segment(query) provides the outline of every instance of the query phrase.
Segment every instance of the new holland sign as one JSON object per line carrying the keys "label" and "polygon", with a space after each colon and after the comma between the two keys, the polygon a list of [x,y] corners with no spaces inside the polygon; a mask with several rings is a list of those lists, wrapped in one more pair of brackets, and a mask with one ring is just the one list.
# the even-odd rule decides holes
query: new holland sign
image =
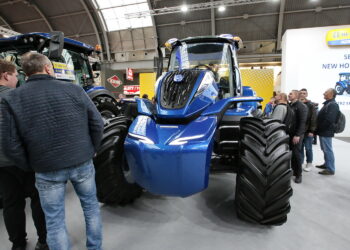
{"label": "new holland sign", "polygon": [[117,77],[119,76],[114,75],[113,76],[107,79],[107,83],[108,81],[114,88],[118,88],[121,84],[122,86],[122,81]]}
{"label": "new holland sign", "polygon": [[327,44],[330,46],[339,46],[350,45],[350,28],[345,28],[343,29],[336,29],[328,31],[326,37]]}

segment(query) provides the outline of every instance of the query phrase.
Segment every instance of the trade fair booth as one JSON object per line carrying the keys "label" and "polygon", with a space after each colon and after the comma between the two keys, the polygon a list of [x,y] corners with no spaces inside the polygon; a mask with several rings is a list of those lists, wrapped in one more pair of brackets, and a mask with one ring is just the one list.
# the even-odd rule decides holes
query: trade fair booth
{"label": "trade fair booth", "polygon": [[[323,95],[324,91],[330,88],[335,88],[338,94],[336,100],[341,110],[346,117],[347,121],[350,121],[350,29],[350,25],[344,25],[340,26],[334,26],[287,30],[283,36],[282,51],[282,74],[281,91],[287,93],[294,89],[300,90],[302,88],[307,88],[309,95],[309,99],[319,104],[319,109],[322,108],[324,100]],[[350,137],[350,128],[348,125],[342,133],[336,135],[340,137]]]}

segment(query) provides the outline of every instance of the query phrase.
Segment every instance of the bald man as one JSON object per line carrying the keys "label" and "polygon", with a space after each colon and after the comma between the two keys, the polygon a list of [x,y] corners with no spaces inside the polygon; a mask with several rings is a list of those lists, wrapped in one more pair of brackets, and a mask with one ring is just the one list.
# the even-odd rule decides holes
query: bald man
{"label": "bald man", "polygon": [[318,136],[319,134],[320,144],[321,148],[324,154],[324,160],[325,160],[324,164],[315,167],[322,169],[318,174],[327,175],[335,175],[335,160],[333,151],[332,146],[332,138],[334,137],[335,125],[336,119],[339,112],[339,107],[335,100],[336,92],[334,88],[328,88],[324,93],[324,98],[326,101],[322,104],[324,104],[322,108],[319,112],[317,118],[317,127],[316,132]]}

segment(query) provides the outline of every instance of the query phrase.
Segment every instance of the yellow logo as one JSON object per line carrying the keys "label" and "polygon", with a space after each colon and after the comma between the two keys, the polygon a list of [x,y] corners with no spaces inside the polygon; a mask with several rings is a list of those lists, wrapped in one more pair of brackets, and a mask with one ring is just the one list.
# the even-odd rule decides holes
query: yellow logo
{"label": "yellow logo", "polygon": [[328,31],[326,37],[327,44],[330,46],[339,46],[350,45],[350,28],[345,28],[343,29],[336,29]]}

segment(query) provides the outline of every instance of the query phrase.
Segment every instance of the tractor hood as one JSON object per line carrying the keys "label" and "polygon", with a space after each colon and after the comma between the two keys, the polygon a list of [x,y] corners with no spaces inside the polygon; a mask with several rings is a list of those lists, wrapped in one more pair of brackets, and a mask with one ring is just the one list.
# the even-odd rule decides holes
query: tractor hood
{"label": "tractor hood", "polygon": [[159,105],[156,106],[156,116],[161,119],[189,119],[198,115],[210,105],[214,103],[218,95],[218,88],[215,82],[213,74],[210,70],[184,69],[186,70],[178,70],[169,72],[162,76],[162,77],[159,81],[157,88],[157,101]]}

